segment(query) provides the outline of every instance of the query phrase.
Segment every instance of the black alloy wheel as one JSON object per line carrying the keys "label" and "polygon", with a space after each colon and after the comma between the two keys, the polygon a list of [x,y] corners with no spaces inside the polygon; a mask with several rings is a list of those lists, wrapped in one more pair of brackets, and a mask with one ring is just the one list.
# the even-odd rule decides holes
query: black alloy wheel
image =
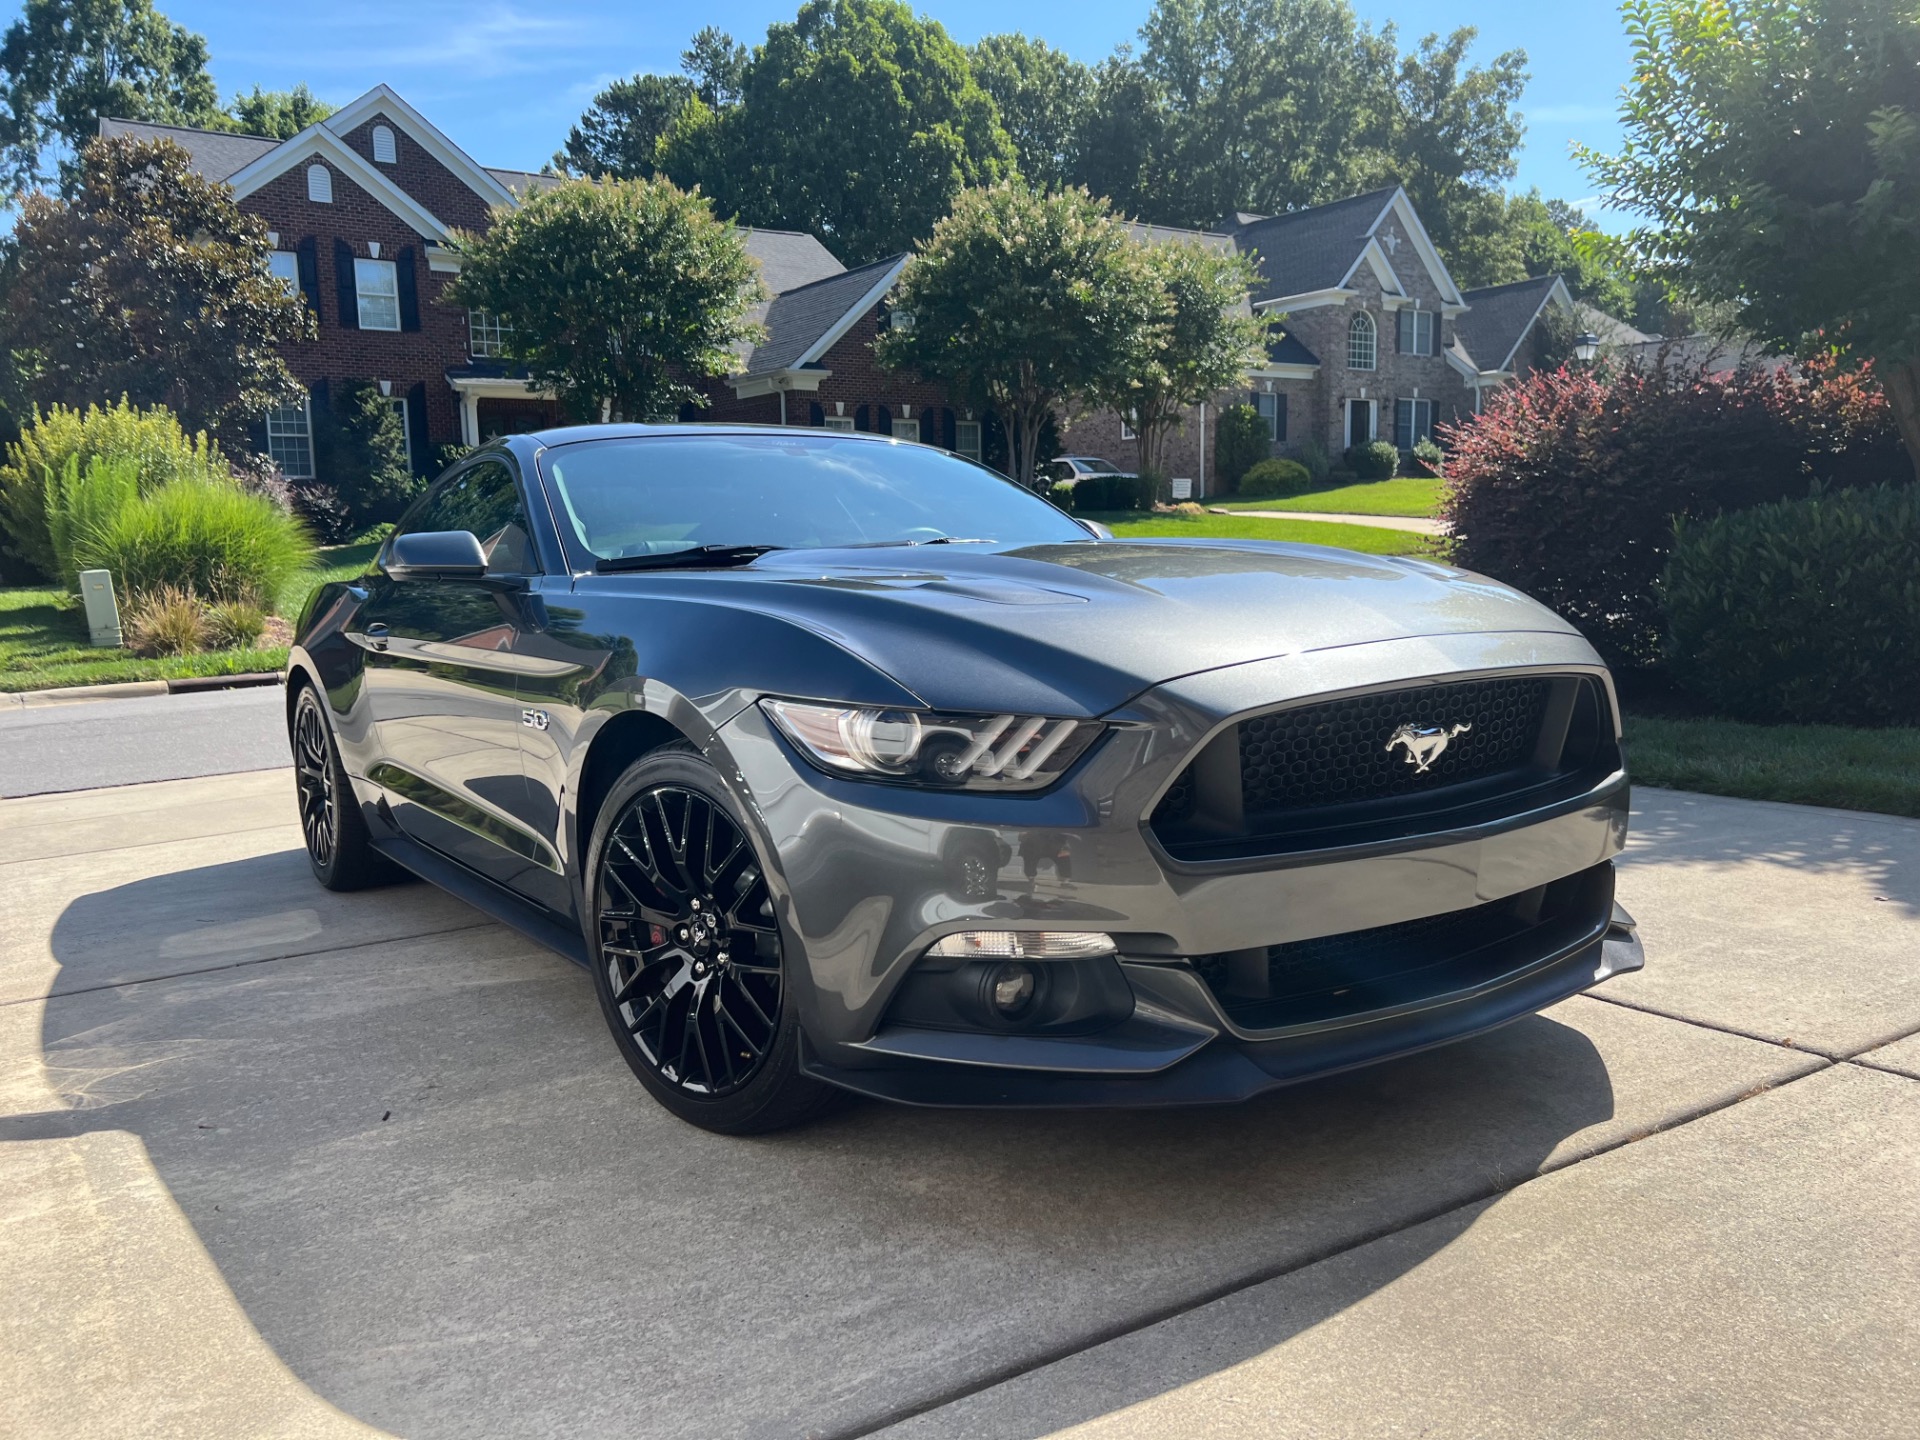
{"label": "black alloy wheel", "polygon": [[600,948],[613,1003],[641,1055],[662,1082],[692,1097],[714,1099],[739,1091],[760,1070],[777,1039],[782,997],[781,945],[769,890],[751,847],[732,818],[705,796],[681,786],[657,785],[631,798],[616,821],[600,859]]}
{"label": "black alloy wheel", "polygon": [[299,816],[309,862],[317,880],[329,890],[351,891],[404,878],[404,872],[374,849],[366,823],[341,761],[321,694],[309,681],[300,680],[290,723],[290,739],[295,769]]}

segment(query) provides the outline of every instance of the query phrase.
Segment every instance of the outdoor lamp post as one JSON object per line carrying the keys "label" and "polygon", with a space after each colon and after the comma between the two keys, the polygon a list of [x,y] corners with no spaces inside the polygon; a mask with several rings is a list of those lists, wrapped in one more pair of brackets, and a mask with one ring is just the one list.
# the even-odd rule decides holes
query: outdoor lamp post
{"label": "outdoor lamp post", "polygon": [[1590,331],[1586,331],[1574,338],[1574,352],[1577,359],[1584,364],[1591,363],[1597,355],[1600,344],[1599,336]]}

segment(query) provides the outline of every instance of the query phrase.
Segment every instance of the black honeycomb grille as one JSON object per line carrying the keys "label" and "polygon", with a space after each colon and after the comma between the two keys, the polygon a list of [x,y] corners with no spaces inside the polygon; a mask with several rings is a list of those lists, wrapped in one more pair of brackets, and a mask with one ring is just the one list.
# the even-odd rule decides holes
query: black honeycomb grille
{"label": "black honeycomb grille", "polygon": [[[1239,736],[1243,801],[1248,814],[1339,805],[1409,796],[1491,777],[1527,766],[1536,751],[1553,681],[1545,676],[1461,682],[1375,693],[1283,711],[1241,722]],[[1423,769],[1411,760],[1406,745],[1388,746],[1402,726],[1453,732],[1443,749]]]}

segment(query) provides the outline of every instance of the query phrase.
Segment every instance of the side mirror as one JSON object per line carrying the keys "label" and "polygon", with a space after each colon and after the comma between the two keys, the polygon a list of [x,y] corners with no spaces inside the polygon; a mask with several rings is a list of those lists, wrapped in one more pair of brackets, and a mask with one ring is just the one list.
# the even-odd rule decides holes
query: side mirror
{"label": "side mirror", "polygon": [[486,574],[487,560],[477,537],[469,531],[444,531],[440,532],[416,532],[395,536],[388,543],[382,568],[388,577],[395,580],[420,579],[477,579]]}

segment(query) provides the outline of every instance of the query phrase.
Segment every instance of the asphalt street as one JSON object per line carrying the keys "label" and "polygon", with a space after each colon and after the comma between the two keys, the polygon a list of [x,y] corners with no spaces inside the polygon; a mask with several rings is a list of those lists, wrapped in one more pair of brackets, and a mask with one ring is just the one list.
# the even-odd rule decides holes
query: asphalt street
{"label": "asphalt street", "polygon": [[32,706],[0,705],[0,797],[19,797],[273,768],[288,764],[283,691],[277,684],[234,690]]}

